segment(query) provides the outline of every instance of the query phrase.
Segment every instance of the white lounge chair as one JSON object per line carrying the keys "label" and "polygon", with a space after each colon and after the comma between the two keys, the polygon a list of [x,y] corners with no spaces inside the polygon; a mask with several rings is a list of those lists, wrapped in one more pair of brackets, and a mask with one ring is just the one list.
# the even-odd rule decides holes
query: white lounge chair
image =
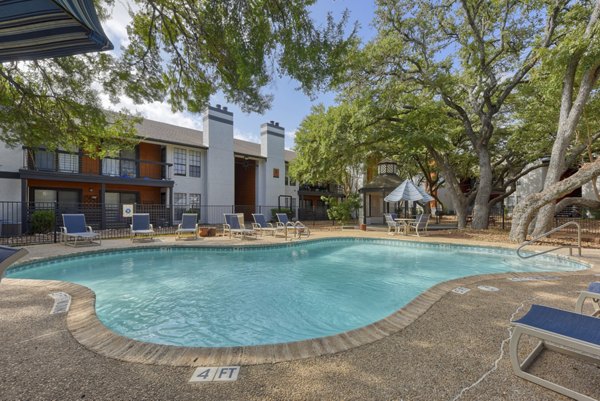
{"label": "white lounge chair", "polygon": [[241,239],[243,239],[247,236],[256,235],[256,232],[252,229],[246,229],[244,225],[240,224],[238,215],[230,213],[224,213],[225,223],[223,227],[224,234],[228,232],[231,239],[235,235],[239,234]]}
{"label": "white lounge chair", "polygon": [[285,230],[286,236],[287,239],[287,231],[290,230],[294,233],[294,237],[300,239],[303,235],[308,238],[310,235],[310,229],[300,221],[290,221],[286,213],[275,213],[278,220],[277,224],[277,228]]}
{"label": "white lounge chair", "polygon": [[101,238],[99,233],[94,232],[91,226],[86,225],[85,216],[84,214],[62,214],[63,224],[60,228],[61,232],[62,240],[65,245],[75,246],[83,244],[94,245],[101,245]]}
{"label": "white lounge chair", "polygon": [[198,239],[198,225],[197,221],[198,217],[197,213],[182,213],[182,219],[180,224],[178,224],[178,228],[176,231],[177,236],[176,241],[182,238],[181,234],[192,234],[194,239]]}
{"label": "white lounge chair", "polygon": [[277,229],[273,224],[267,222],[265,216],[262,214],[252,214],[254,221],[252,225],[254,230],[262,234],[266,233],[270,233],[271,235],[275,236]]}
{"label": "white lounge chair", "polygon": [[401,228],[403,229],[405,225],[401,223],[396,221],[395,220],[394,214],[389,213],[385,213],[387,214],[384,214],[385,221],[388,227],[388,234],[390,234],[399,233]]}
{"label": "white lounge chair", "polygon": [[[519,320],[512,322],[514,329],[510,342],[509,353],[514,373],[520,377],[547,388],[577,400],[594,401],[593,398],[527,372],[526,370],[536,358],[545,348],[580,358],[594,364],[600,365],[600,319],[585,315],[539,305],[532,305],[530,311]],[[522,363],[519,361],[518,352],[519,341],[524,334],[540,340],[538,344]]]}
{"label": "white lounge chair", "polygon": [[427,231],[429,221],[430,217],[430,214],[422,214],[418,216],[417,217],[414,222],[408,222],[408,231],[409,233],[412,228],[414,230],[417,236],[420,236],[420,232],[422,233],[426,233]]}
{"label": "white lounge chair", "polygon": [[577,313],[583,313],[583,308],[586,301],[590,298],[593,309],[592,316],[596,317],[600,317],[600,282],[593,282],[589,284],[587,291],[581,291],[577,301],[575,309]]}
{"label": "white lounge chair", "polygon": [[132,219],[132,224],[130,225],[131,231],[131,239],[132,243],[139,235],[143,239],[148,239],[153,240],[154,233],[153,226],[150,222],[150,218],[148,213],[134,213]]}

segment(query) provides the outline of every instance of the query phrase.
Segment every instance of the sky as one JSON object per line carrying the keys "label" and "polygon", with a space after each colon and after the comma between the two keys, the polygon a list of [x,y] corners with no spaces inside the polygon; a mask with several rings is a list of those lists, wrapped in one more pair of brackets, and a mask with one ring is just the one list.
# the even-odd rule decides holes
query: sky
{"label": "sky", "polygon": [[[271,121],[277,121],[286,130],[285,146],[288,150],[293,148],[295,133],[304,117],[309,114],[312,106],[321,103],[327,106],[335,104],[335,94],[330,92],[320,93],[311,99],[300,91],[296,89],[299,85],[297,81],[285,76],[281,78],[275,77],[272,83],[263,89],[264,93],[272,94],[274,98],[270,109],[263,114],[254,113],[246,114],[237,105],[226,102],[224,96],[218,93],[212,96],[210,100],[211,105],[221,104],[234,114],[234,137],[240,139],[252,142],[260,142],[260,124]],[[316,4],[310,8],[313,19],[320,25],[325,23],[327,12],[332,12],[335,20],[339,20],[344,10],[348,9],[350,13],[349,26],[356,21],[360,24],[358,35],[364,43],[375,36],[375,30],[371,25],[375,9],[374,0],[318,0]],[[114,110],[126,108],[134,112],[138,112],[146,118],[180,126],[202,130],[202,115],[185,112],[173,113],[166,102],[137,105],[129,98],[122,97],[119,104],[111,104],[107,96],[102,96],[104,107]],[[102,24],[105,31],[117,50],[127,41],[126,26],[129,21],[127,10],[126,0],[117,0],[111,18]]]}

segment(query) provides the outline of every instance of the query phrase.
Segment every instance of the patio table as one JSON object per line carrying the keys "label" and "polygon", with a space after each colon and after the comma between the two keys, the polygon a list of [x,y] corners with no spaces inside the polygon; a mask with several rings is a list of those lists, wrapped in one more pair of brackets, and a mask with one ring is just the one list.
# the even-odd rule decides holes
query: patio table
{"label": "patio table", "polygon": [[408,230],[410,221],[411,222],[416,222],[416,219],[412,218],[395,218],[394,221],[399,222],[401,222],[403,225],[404,231],[404,235],[408,235]]}

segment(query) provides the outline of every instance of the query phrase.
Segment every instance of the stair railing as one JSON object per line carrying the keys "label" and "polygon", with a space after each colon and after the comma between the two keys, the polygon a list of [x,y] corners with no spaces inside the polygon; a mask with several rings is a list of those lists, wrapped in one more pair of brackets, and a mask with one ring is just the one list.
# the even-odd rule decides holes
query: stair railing
{"label": "stair railing", "polygon": [[568,226],[573,225],[577,227],[577,241],[578,255],[581,256],[582,254],[581,239],[581,228],[579,223],[571,221],[564,224],[523,243],[518,247],[516,252],[519,257],[525,259],[551,252],[560,249],[565,248],[569,248],[569,255],[572,256],[573,254],[572,250],[574,246],[570,244],[566,245],[562,245],[551,249],[540,252],[535,253],[528,255],[522,255],[520,252],[523,248]]}

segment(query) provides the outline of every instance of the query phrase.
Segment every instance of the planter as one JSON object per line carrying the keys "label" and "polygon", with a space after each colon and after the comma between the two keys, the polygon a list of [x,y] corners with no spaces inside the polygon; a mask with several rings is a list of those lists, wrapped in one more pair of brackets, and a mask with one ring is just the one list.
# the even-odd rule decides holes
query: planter
{"label": "planter", "polygon": [[216,228],[212,227],[200,227],[198,231],[200,237],[212,237],[216,236]]}

